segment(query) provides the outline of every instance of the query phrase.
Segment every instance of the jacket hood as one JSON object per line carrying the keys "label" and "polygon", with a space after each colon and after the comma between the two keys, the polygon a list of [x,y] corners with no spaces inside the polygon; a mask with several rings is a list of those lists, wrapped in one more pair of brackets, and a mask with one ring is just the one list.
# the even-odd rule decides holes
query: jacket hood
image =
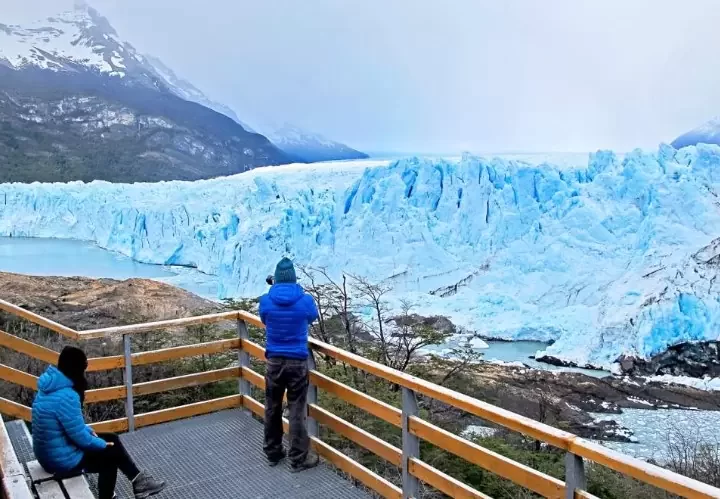
{"label": "jacket hood", "polygon": [[38,390],[43,393],[49,394],[65,388],[73,388],[73,382],[62,373],[54,366],[50,366],[40,377],[38,381]]}
{"label": "jacket hood", "polygon": [[280,283],[272,286],[268,294],[270,299],[277,305],[282,306],[291,306],[298,302],[304,294],[304,290],[300,285],[292,283]]}

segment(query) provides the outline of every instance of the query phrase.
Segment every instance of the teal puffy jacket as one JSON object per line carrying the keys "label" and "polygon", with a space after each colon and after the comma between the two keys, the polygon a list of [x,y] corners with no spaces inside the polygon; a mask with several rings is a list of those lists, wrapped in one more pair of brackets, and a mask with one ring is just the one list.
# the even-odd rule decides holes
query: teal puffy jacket
{"label": "teal puffy jacket", "polygon": [[105,449],[107,443],[94,435],[84,421],[79,395],[73,388],[73,382],[52,365],[38,380],[38,392],[32,406],[32,436],[34,453],[40,464],[50,473],[67,472],[77,467],[84,455],[84,451],[96,451]]}

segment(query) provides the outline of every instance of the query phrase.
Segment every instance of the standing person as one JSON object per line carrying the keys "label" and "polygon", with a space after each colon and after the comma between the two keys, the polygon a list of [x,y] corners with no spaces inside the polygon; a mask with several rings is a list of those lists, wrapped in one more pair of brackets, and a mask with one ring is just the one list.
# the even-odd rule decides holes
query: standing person
{"label": "standing person", "polygon": [[61,351],[57,367],[51,365],[38,380],[38,393],[32,405],[32,426],[33,450],[39,462],[47,472],[55,474],[79,474],[83,472],[98,473],[99,499],[113,499],[118,469],[131,481],[135,498],[145,498],[163,491],[165,484],[140,471],[131,459],[117,435],[113,434],[96,434],[84,421],[82,410],[87,384],[85,373],[88,363],[85,353],[78,348],[67,346]]}
{"label": "standing person", "polygon": [[266,353],[267,363],[266,380],[264,451],[271,466],[275,466],[287,456],[283,448],[282,404],[286,390],[290,416],[290,449],[288,455],[292,471],[296,472],[315,467],[319,462],[318,455],[310,455],[310,441],[307,430],[307,414],[306,410],[309,375],[307,361],[309,353],[308,340],[309,325],[318,318],[318,310],[312,297],[306,294],[297,281],[295,270],[291,260],[284,258],[277,264],[271,289],[260,298],[259,309],[261,319],[266,328]]}

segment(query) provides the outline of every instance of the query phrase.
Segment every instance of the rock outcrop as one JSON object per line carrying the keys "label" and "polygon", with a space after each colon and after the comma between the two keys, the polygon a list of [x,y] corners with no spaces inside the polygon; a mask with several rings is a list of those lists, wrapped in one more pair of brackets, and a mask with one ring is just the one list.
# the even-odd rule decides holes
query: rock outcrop
{"label": "rock outcrop", "polygon": [[94,279],[75,277],[38,277],[0,272],[0,298],[60,323],[78,330],[119,326],[137,322],[153,321],[191,316],[220,310],[222,306],[175,287],[148,279],[130,279],[123,281],[108,279]]}
{"label": "rock outcrop", "polygon": [[621,356],[617,361],[623,373],[635,376],[670,375],[675,376],[687,376],[697,378],[710,377],[714,378],[720,376],[720,342],[711,341],[709,342],[683,343],[672,346],[667,350],[653,357],[648,360],[630,356]]}

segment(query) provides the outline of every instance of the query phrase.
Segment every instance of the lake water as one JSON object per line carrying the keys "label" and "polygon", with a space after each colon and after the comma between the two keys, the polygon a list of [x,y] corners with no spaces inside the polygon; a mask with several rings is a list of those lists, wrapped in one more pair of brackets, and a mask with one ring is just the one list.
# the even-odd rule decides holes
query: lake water
{"label": "lake water", "polygon": [[720,446],[720,436],[717,431],[720,426],[720,412],[671,409],[650,410],[634,409],[624,409],[622,414],[593,414],[597,419],[606,420],[613,420],[625,427],[633,430],[637,443],[603,442],[605,446],[641,459],[653,459],[660,462],[667,461],[669,445],[682,439],[694,445],[701,442],[708,445]]}
{"label": "lake water", "polygon": [[535,355],[537,351],[546,349],[548,345],[542,342],[530,341],[520,341],[514,342],[485,340],[490,348],[484,350],[484,360],[488,361],[497,360],[505,362],[514,362],[518,361],[523,363],[534,369],[538,369],[569,372],[577,372],[600,378],[610,375],[608,371],[568,367],[555,366],[550,364],[539,362],[530,357]]}
{"label": "lake water", "polygon": [[139,263],[122,255],[104,250],[90,243],[70,240],[31,238],[0,238],[0,270],[8,272],[44,276],[80,276],[96,278],[111,278],[115,279],[171,277],[175,275],[168,267]]}
{"label": "lake water", "polygon": [[215,278],[191,269],[140,263],[120,254],[105,250],[91,243],[73,240],[38,238],[14,238],[0,237],[0,271],[39,276],[48,276],[106,278],[122,280],[130,278],[149,278],[172,284],[209,299],[217,298],[217,283]]}
{"label": "lake water", "polygon": [[[498,361],[506,363],[520,362],[532,368],[536,369],[565,372],[576,372],[600,378],[610,375],[609,371],[569,367],[560,366],[539,362],[532,358],[538,351],[545,350],[548,345],[542,342],[532,341],[503,341],[485,340],[489,348],[482,349],[483,361]],[[458,338],[453,338],[444,344],[425,348],[425,350],[436,355],[449,356],[449,350],[458,347],[463,340]]]}

